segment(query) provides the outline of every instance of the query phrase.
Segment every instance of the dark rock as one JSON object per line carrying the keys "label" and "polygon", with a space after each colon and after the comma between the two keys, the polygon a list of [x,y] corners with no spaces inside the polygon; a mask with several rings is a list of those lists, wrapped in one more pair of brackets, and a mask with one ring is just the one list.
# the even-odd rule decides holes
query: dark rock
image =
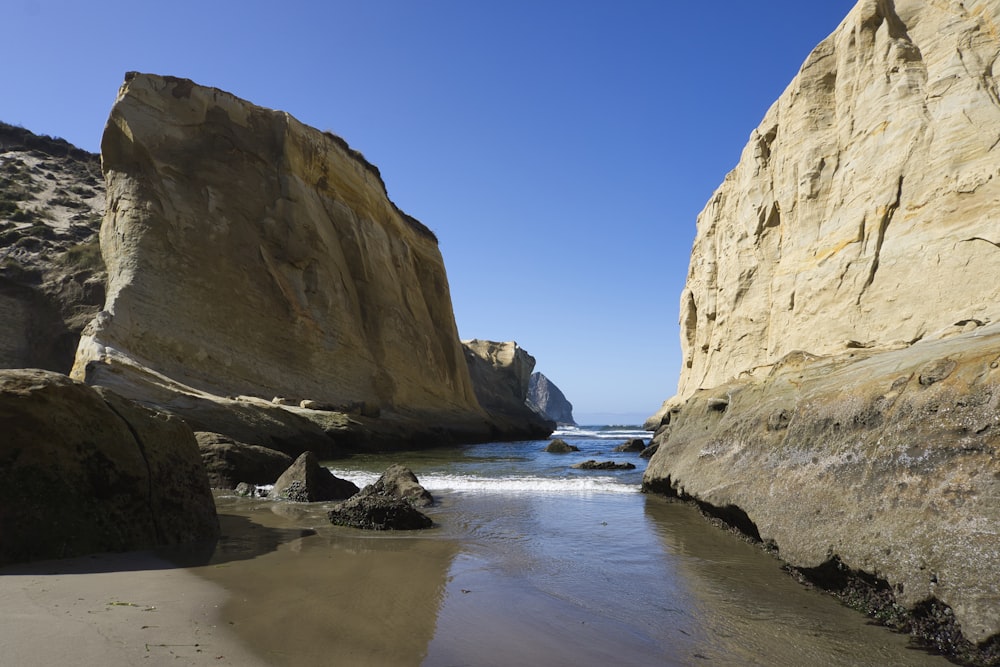
{"label": "dark rock", "polygon": [[209,482],[213,488],[234,489],[241,482],[248,482],[255,485],[274,483],[293,462],[292,457],[282,452],[256,445],[250,445],[238,442],[224,435],[208,432],[196,432],[195,435],[208,476]]}
{"label": "dark rock", "polygon": [[328,518],[332,524],[370,530],[412,530],[430,528],[433,524],[432,520],[405,500],[375,493],[360,494],[346,501],[328,513]]}
{"label": "dark rock", "polygon": [[556,438],[551,441],[545,449],[544,452],[555,453],[567,453],[579,451],[578,447],[568,444],[564,439]]}
{"label": "dark rock", "polygon": [[403,499],[409,502],[416,507],[425,507],[433,504],[433,497],[419,482],[417,478],[411,470],[399,464],[394,464],[388,468],[378,480],[373,484],[366,486],[360,493],[364,495],[381,495]]}
{"label": "dark rock", "polygon": [[618,462],[610,461],[598,462],[595,460],[590,460],[570,466],[575,469],[592,470],[626,470],[633,469],[637,466],[629,462]]}
{"label": "dark rock", "polygon": [[36,369],[0,370],[0,508],[0,563],[75,556],[94,552],[135,550],[215,539],[219,531],[214,502],[192,432],[181,420],[148,410],[104,390],[96,390],[58,374]]}
{"label": "dark rock", "polygon": [[614,452],[622,452],[635,453],[642,452],[646,447],[644,440],[640,438],[633,438],[613,449]]}
{"label": "dark rock", "polygon": [[320,466],[313,452],[305,452],[299,456],[289,468],[276,481],[270,495],[272,498],[300,502],[316,502],[347,499],[359,492],[358,486],[349,481],[338,478],[325,468]]}

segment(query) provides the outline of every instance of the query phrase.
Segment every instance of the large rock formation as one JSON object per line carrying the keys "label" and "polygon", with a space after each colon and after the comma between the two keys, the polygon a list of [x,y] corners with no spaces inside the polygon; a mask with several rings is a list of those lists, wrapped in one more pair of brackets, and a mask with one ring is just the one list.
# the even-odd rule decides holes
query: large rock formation
{"label": "large rock formation", "polygon": [[[177,78],[128,73],[102,139],[102,159],[108,191],[108,211],[101,230],[101,247],[108,266],[107,304],[82,337],[73,375],[184,416],[195,427],[295,453],[309,447],[322,456],[334,453],[320,442],[326,436],[353,438],[351,424],[386,428],[414,439],[483,439],[499,432],[478,404],[458,340],[443,261],[434,234],[389,201],[379,171],[338,137],[306,127],[288,114],[254,106],[227,93]],[[305,400],[332,407],[365,405],[379,420],[337,418],[334,413],[284,405]],[[273,397],[283,397],[282,405],[269,403]]]}
{"label": "large rock formation", "polygon": [[214,503],[193,433],[181,420],[146,410],[104,390],[96,390],[59,374],[33,369],[0,371],[0,512],[0,563],[47,558],[58,558],[103,551],[122,551],[213,539],[219,534]]}
{"label": "large rock formation", "polygon": [[680,397],[774,363],[792,350],[805,350],[815,354],[839,354],[851,349],[907,345],[994,320],[1000,315],[1000,282],[967,278],[1000,273],[1000,236],[995,217],[1000,194],[998,58],[997,2],[929,3],[916,0],[860,1],[836,32],[818,46],[751,136],[737,167],[727,177],[699,217],[687,283],[681,298],[682,351],[684,362],[678,390]]}
{"label": "large rock formation", "polygon": [[534,410],[548,419],[562,425],[576,426],[572,412],[573,406],[566,398],[562,391],[543,374],[536,372],[531,374],[529,381],[527,404]]}
{"label": "large rock formation", "polygon": [[741,159],[700,215],[687,283],[681,299],[683,366],[677,393],[647,425],[658,429],[644,487],[696,500],[777,547],[782,558],[804,569],[832,563],[884,579],[897,603],[914,610],[929,599],[949,604],[964,638],[978,643],[1000,632],[998,529],[1000,517],[1000,435],[996,419],[1000,389],[1000,284],[990,278],[1000,273],[1000,235],[995,219],[1000,206],[1000,4],[985,1],[928,3],[915,0],[865,0],[821,43],[751,137]]}
{"label": "large rock formation", "polygon": [[541,438],[547,437],[555,427],[554,423],[528,406],[528,390],[535,359],[515,342],[500,342],[476,339],[461,341],[465,349],[465,357],[478,401],[501,429],[517,434],[524,439]]}
{"label": "large rock formation", "polygon": [[0,123],[0,368],[36,367],[66,373],[70,372],[80,333],[104,302],[104,270],[98,243],[98,230],[105,203],[99,156],[77,149],[61,139],[36,135],[25,129]]}

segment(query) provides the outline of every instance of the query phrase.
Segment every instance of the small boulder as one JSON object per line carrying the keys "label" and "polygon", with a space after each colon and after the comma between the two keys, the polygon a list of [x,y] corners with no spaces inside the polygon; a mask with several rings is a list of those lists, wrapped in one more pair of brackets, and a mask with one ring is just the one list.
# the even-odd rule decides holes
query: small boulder
{"label": "small boulder", "polygon": [[612,450],[615,452],[638,453],[643,451],[646,447],[644,440],[640,438],[632,438]]}
{"label": "small boulder", "polygon": [[567,453],[579,451],[578,447],[569,444],[564,440],[560,438],[556,438],[551,441],[545,449],[544,451],[550,453]]}
{"label": "small boulder", "polygon": [[356,495],[328,513],[328,519],[332,524],[370,530],[412,530],[430,528],[433,524],[432,520],[405,500],[375,493]]}
{"label": "small boulder", "polygon": [[598,462],[595,460],[589,460],[584,462],[572,465],[570,468],[588,470],[628,470],[633,469],[637,466],[629,462],[618,462],[610,461]]}
{"label": "small boulder", "polygon": [[208,432],[196,432],[195,435],[210,484],[213,488],[226,489],[235,489],[240,482],[246,482],[252,484],[272,484],[294,461],[288,454],[260,446],[242,443],[220,434]]}
{"label": "small boulder", "polygon": [[364,495],[374,494],[403,499],[409,502],[416,507],[425,507],[433,504],[433,497],[419,482],[417,478],[411,470],[401,464],[394,464],[388,468],[375,483],[367,486],[360,493]]}
{"label": "small boulder", "polygon": [[270,494],[271,498],[301,502],[317,502],[346,499],[358,493],[359,489],[354,483],[336,477],[327,469],[320,466],[313,452],[304,452],[295,461],[276,481]]}

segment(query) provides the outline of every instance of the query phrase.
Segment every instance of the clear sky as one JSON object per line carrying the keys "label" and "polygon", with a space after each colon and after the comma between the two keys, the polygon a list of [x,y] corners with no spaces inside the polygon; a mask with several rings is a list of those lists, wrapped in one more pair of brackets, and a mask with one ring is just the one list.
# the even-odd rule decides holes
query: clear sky
{"label": "clear sky", "polygon": [[307,124],[339,134],[379,168],[395,203],[436,232],[446,265],[460,337],[517,341],[573,404],[578,422],[635,422],[654,412],[675,391],[680,364],[678,306],[699,211],[736,162],[750,134],[814,46],[834,30],[855,3],[851,0],[719,0],[710,3],[633,0],[350,0],[300,1],[4,0],[0,120],[66,139],[96,153],[107,115],[126,70],[181,76],[228,91],[260,105],[285,110]]}

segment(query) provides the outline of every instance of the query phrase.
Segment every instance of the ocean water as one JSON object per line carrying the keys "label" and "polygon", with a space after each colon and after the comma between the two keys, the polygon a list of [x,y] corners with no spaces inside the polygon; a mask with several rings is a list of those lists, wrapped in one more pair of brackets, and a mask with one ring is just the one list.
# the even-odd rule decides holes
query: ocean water
{"label": "ocean water", "polygon": [[[825,594],[802,587],[782,571],[780,562],[755,547],[709,524],[691,507],[639,492],[646,461],[635,454],[611,451],[630,438],[651,436],[637,427],[581,427],[553,433],[581,449],[578,453],[552,454],[543,451],[549,440],[487,444],[358,457],[328,464],[332,472],[361,486],[374,481],[390,463],[409,466],[437,501],[428,511],[437,528],[407,539],[444,540],[456,546],[435,605],[433,631],[417,663],[428,667],[458,665],[774,665],[945,665],[947,661],[909,645],[908,638],[874,625]],[[569,466],[589,459],[634,462],[636,469],[624,471],[583,471]]]}

